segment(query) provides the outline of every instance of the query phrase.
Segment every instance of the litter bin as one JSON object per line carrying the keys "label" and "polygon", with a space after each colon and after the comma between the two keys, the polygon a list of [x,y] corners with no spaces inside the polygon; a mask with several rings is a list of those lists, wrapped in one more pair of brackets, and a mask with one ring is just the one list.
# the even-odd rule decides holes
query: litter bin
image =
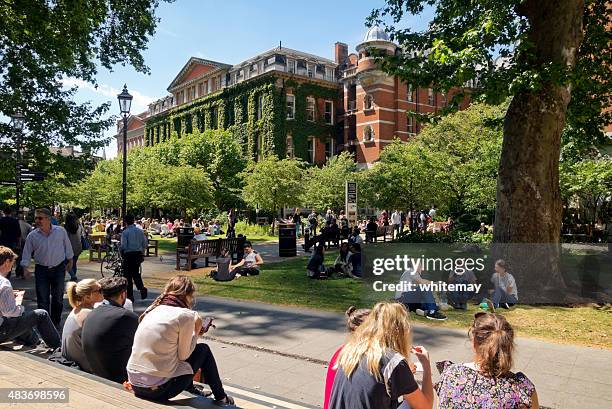
{"label": "litter bin", "polygon": [[296,225],[293,223],[283,223],[278,225],[279,231],[279,257],[293,257],[297,255],[296,232]]}
{"label": "litter bin", "polygon": [[183,248],[189,245],[194,236],[194,229],[191,227],[182,227],[177,229],[177,248],[181,247]]}

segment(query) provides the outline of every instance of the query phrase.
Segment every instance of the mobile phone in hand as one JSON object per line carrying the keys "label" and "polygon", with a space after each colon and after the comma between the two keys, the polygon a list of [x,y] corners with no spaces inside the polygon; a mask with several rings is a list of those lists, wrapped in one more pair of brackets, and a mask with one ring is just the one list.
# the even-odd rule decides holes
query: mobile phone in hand
{"label": "mobile phone in hand", "polygon": [[206,333],[210,328],[211,327],[215,328],[215,326],[213,324],[214,317],[204,317],[203,320],[202,330],[202,334]]}

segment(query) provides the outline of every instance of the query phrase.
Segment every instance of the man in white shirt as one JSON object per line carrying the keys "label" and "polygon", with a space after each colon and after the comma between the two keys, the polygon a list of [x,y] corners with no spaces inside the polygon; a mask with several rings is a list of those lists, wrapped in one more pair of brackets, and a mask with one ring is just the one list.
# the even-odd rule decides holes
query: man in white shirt
{"label": "man in white shirt", "polygon": [[399,210],[395,210],[392,214],[391,216],[391,220],[393,227],[395,237],[397,238],[401,232],[400,227],[402,222],[401,218],[401,214]]}
{"label": "man in white shirt", "polygon": [[437,206],[434,204],[430,210],[429,213],[429,215],[432,219],[433,222],[437,214]]}
{"label": "man in white shirt", "polygon": [[518,293],[516,283],[513,275],[508,272],[506,262],[502,259],[496,261],[495,266],[495,272],[492,277],[491,280],[494,286],[492,297],[492,302],[497,309],[500,305],[506,309],[515,304],[518,303]]}

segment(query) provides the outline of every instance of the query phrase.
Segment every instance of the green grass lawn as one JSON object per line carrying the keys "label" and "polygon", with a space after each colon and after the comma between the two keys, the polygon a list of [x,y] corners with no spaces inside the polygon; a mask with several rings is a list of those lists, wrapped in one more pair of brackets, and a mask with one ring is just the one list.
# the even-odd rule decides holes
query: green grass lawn
{"label": "green grass lawn", "polygon": [[[252,300],[269,303],[302,307],[339,312],[344,312],[349,306],[368,307],[377,301],[372,295],[372,291],[366,291],[366,284],[358,280],[342,279],[311,280],[305,274],[306,256],[296,259],[263,265],[259,277],[245,277],[229,282],[217,282],[209,278],[196,278],[199,293],[204,296],[209,295],[245,300]],[[534,306],[519,306],[508,310],[501,310],[515,329],[518,335],[538,338],[563,343],[612,348],[612,311],[587,307],[573,308]],[[414,321],[422,324],[465,329],[466,332],[473,319],[473,314],[478,310],[478,306],[470,305],[468,311],[449,310],[444,313],[448,315],[448,320],[443,322],[435,322],[413,315]],[[335,252],[326,254],[326,265],[331,264],[336,255]],[[388,299],[384,294],[380,293],[379,300]]]}

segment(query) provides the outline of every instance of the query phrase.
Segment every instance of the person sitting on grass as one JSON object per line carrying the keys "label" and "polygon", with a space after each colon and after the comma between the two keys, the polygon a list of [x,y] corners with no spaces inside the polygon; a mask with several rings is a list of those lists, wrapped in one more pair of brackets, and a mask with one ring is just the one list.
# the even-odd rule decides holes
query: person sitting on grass
{"label": "person sitting on grass", "polygon": [[212,390],[216,404],[234,404],[233,399],[226,394],[218,371],[215,359],[209,346],[204,343],[198,343],[198,338],[208,331],[212,324],[212,318],[203,320],[193,308],[196,304],[196,286],[188,276],[179,275],[169,280],[160,296],[152,303],[140,317],[140,324],[136,333],[133,349],[127,367],[129,381],[136,396],[140,398],[161,402],[169,400],[186,390],[192,394],[206,396],[205,392],[194,385],[194,375],[200,370],[202,377]]}
{"label": "person sitting on grass", "polygon": [[55,349],[60,346],[60,336],[51,320],[47,311],[42,309],[36,309],[32,311],[26,311],[22,304],[24,292],[13,290],[11,283],[6,277],[11,270],[16,259],[17,255],[8,247],[0,246],[0,343],[10,341],[14,341],[29,346],[38,346],[41,337],[47,347]]}
{"label": "person sitting on grass", "polygon": [[104,299],[103,304],[91,311],[83,323],[81,336],[83,351],[92,371],[96,375],[118,383],[122,383],[127,380],[126,365],[131,353],[134,340],[134,335],[138,326],[138,316],[123,307],[127,297],[127,280],[123,277],[106,277],[99,281]]}
{"label": "person sitting on grass", "polygon": [[353,243],[349,245],[350,254],[349,259],[349,263],[351,264],[351,268],[350,277],[355,278],[362,278],[362,262],[361,245],[357,243]]}
{"label": "person sitting on grass", "polygon": [[454,364],[448,361],[442,362],[443,368],[439,380],[435,387],[438,396],[440,408],[456,409],[481,408],[501,408],[534,409],[539,408],[538,397],[533,383],[522,372],[512,373],[514,345],[514,332],[512,327],[502,315],[488,312],[477,312],[474,317],[474,321],[469,331],[469,336],[475,356],[474,362]]}
{"label": "person sitting on grass", "polygon": [[310,258],[306,267],[307,271],[307,276],[314,279],[323,278],[327,278],[327,276],[324,264],[324,245],[317,245],[314,249],[313,253]]}
{"label": "person sitting on grass", "polygon": [[82,344],[82,328],[84,320],[94,308],[94,304],[103,300],[101,287],[95,279],[85,279],[78,282],[70,282],[67,287],[68,300],[73,309],[67,317],[63,327],[61,343],[61,353],[64,358],[75,363],[82,369],[91,373],[91,368],[83,351]]}
{"label": "person sitting on grass", "polygon": [[[447,291],[447,298],[451,306],[456,309],[467,310],[467,303],[474,295],[473,291],[456,291]],[[476,284],[477,280],[473,271],[461,267],[450,273],[448,283],[451,284]]]}
{"label": "person sitting on grass", "polygon": [[352,271],[352,265],[350,261],[350,256],[351,254],[349,250],[349,243],[343,243],[340,247],[338,255],[334,262],[334,272],[341,277],[347,277],[351,275]]}
{"label": "person sitting on grass", "polygon": [[[408,313],[402,303],[382,302],[375,305],[362,324],[358,326],[342,349],[335,365],[338,369],[336,373],[329,403],[329,409],[360,408],[397,408],[400,396],[409,404],[412,409],[431,409],[434,401],[431,369],[428,352],[423,346],[411,346],[411,328]],[[416,383],[408,358],[413,352],[423,366],[422,388]]]}
{"label": "person sitting on grass", "polygon": [[505,260],[500,259],[495,262],[495,272],[492,276],[491,281],[495,289],[489,291],[492,293],[491,297],[494,307],[497,308],[502,307],[507,309],[514,305],[518,302],[518,293],[516,283],[513,275],[508,272]]}
{"label": "person sitting on grass", "polygon": [[231,268],[232,273],[235,273],[235,277],[238,278],[244,275],[259,275],[260,271],[259,266],[263,264],[263,260],[261,256],[254,250],[250,241],[246,241],[244,244],[244,254],[243,259]]}
{"label": "person sitting on grass", "polygon": [[[325,388],[324,403],[324,409],[329,409],[329,400],[331,396],[332,389],[337,370],[338,369],[336,365],[337,359],[344,345],[341,345],[336,351],[331,358],[328,365]],[[358,309],[352,305],[345,313],[347,320],[347,328],[350,335],[359,327],[370,313],[371,309]]]}
{"label": "person sitting on grass", "polygon": [[424,316],[429,319],[442,321],[448,318],[440,312],[432,292],[428,289],[422,287],[432,282],[421,277],[422,269],[422,263],[418,262],[403,273],[400,279],[400,284],[403,284],[407,291],[396,291],[396,300],[404,304],[409,311],[413,311],[420,316]]}

